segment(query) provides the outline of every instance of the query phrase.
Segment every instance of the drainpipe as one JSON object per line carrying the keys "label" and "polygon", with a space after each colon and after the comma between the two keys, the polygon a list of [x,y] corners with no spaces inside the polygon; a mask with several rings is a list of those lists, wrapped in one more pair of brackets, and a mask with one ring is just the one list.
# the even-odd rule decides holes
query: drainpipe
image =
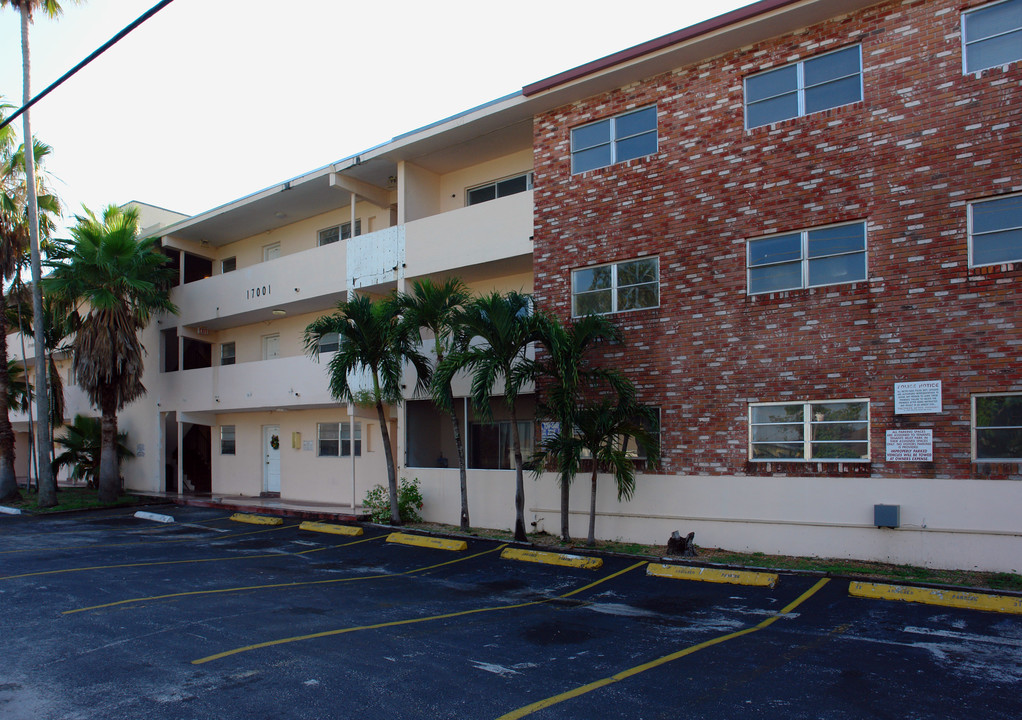
{"label": "drainpipe", "polygon": [[347,406],[349,421],[349,441],[350,452],[352,463],[351,473],[352,495],[352,515],[356,514],[356,465],[355,442],[355,405],[349,402]]}

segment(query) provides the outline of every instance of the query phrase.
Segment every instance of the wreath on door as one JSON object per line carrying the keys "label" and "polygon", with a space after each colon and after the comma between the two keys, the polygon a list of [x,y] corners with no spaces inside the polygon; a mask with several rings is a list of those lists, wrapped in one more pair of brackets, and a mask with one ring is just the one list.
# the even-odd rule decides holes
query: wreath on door
{"label": "wreath on door", "polygon": [[270,445],[273,450],[278,450],[280,446],[279,436],[275,434],[271,436],[271,440]]}

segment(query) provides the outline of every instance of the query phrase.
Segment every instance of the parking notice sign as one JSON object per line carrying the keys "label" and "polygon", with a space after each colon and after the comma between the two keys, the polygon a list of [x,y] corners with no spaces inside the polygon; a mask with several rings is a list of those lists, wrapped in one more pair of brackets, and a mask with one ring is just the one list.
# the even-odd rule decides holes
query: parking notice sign
{"label": "parking notice sign", "polygon": [[886,430],[886,461],[891,462],[932,462],[932,429],[899,429],[899,430]]}

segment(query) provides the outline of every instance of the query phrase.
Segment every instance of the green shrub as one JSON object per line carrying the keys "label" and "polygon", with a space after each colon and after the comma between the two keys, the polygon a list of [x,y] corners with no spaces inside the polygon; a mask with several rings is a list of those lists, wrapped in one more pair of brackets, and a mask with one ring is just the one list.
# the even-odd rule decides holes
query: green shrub
{"label": "green shrub", "polygon": [[[418,511],[423,508],[423,501],[417,478],[410,482],[405,478],[401,478],[398,490],[398,511],[402,523],[415,522],[421,522],[422,518]],[[381,485],[376,485],[366,493],[362,504],[373,522],[384,523],[389,523],[391,519],[391,513],[388,489]]]}

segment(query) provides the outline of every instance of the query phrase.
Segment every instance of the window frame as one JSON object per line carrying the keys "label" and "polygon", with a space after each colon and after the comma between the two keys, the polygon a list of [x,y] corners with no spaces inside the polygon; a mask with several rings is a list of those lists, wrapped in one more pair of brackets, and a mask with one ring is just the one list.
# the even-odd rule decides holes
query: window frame
{"label": "window frame", "polygon": [[[748,403],[746,417],[748,426],[747,439],[747,457],[749,462],[760,463],[772,462],[817,463],[872,463],[872,415],[869,398],[833,398],[818,400],[796,400]],[[758,458],[754,457],[754,444],[775,444],[779,443],[796,444],[798,440],[786,441],[782,440],[753,442],[753,427],[797,423],[753,423],[753,409],[760,407],[793,406],[801,404],[803,415],[801,423],[803,429],[802,446],[802,457],[778,457]],[[812,456],[812,429],[814,425],[831,424],[866,422],[866,456],[857,458],[820,458]],[[839,404],[837,403],[865,403],[866,419],[853,421],[815,421],[811,409],[815,405]],[[861,443],[862,441],[854,440],[849,442]]]}
{"label": "window frame", "polygon": [[971,416],[970,421],[972,453],[972,461],[977,464],[994,463],[1022,463],[1022,457],[1012,458],[979,458],[979,446],[978,439],[980,430],[1001,429],[1017,430],[1022,434],[1022,425],[1016,426],[1012,425],[1004,426],[985,426],[981,428],[978,424],[977,411],[977,400],[985,398],[998,397],[1022,397],[1022,392],[1016,391],[994,393],[980,393],[972,395],[971,402]]}
{"label": "window frame", "polygon": [[[220,363],[219,361],[220,366],[228,366],[237,364],[236,353],[236,341],[220,342]],[[225,362],[226,357],[224,352],[227,347],[231,347],[230,362]]]}
{"label": "window frame", "polygon": [[[1022,262],[1022,241],[1018,250],[1018,254],[1014,259],[1006,260],[1000,260],[978,264],[974,262],[975,236],[973,231],[974,215],[974,207],[978,205],[997,202],[1012,199],[1022,199],[1022,194],[1015,193],[996,196],[970,201],[967,205],[967,234],[968,262],[970,268],[988,267]],[[981,233],[981,235],[986,235],[1013,230],[1022,230],[1022,225],[1011,226]]]}
{"label": "window frame", "polygon": [[221,425],[219,434],[220,450],[220,455],[236,455],[236,425]]}
{"label": "window frame", "polygon": [[[604,313],[593,313],[591,314],[607,315],[630,312],[634,312],[658,308],[661,304],[661,296],[660,292],[661,282],[659,259],[659,255],[647,255],[611,262],[584,266],[571,269],[570,281],[571,287],[571,309],[573,318],[584,317],[576,312],[576,297],[581,294],[591,294],[607,291],[611,293],[611,310]],[[623,288],[618,283],[618,266],[639,261],[650,261],[655,262],[657,300],[656,304],[636,308],[618,309],[618,291]],[[609,287],[579,292],[575,291],[575,274],[579,272],[598,269],[604,267],[611,267],[611,283]],[[635,287],[652,283],[640,283],[622,286],[624,287]]]}
{"label": "window frame", "polygon": [[[534,174],[531,170],[524,173],[519,173],[507,176],[488,182],[466,188],[465,193],[465,206],[468,207],[526,192],[533,189]],[[501,184],[512,180],[516,180],[523,177],[526,179],[526,186],[524,190],[517,191],[503,195],[499,195],[499,188]],[[471,201],[471,193],[489,187],[494,187],[494,197],[472,203]]]}
{"label": "window frame", "polygon": [[[838,48],[796,61],[748,75],[743,78],[743,110],[745,130],[749,131],[840,107],[864,101],[865,95],[863,56],[861,43]],[[859,97],[855,100],[807,112],[805,106],[805,93],[807,89],[804,77],[805,64],[826,56],[845,51],[851,48],[858,48],[858,63]],[[797,110],[796,114],[766,123],[749,125],[748,79],[779,72],[792,66],[796,67],[796,82],[795,89]],[[853,73],[839,77],[832,78],[823,83],[809,86],[809,89],[854,76]],[[752,105],[789,94],[792,90],[756,100]]]}
{"label": "window frame", "polygon": [[[834,287],[869,281],[869,250],[868,227],[866,220],[836,223],[790,231],[779,232],[746,239],[746,292],[749,296],[825,287]],[[863,246],[862,250],[847,251],[813,257],[809,257],[809,246],[810,234],[815,232],[854,225],[862,225]],[[809,268],[811,260],[821,260],[826,258],[856,255],[862,255],[863,277],[851,280],[814,284],[810,284]],[[800,256],[798,260],[789,260],[751,265],[751,245],[757,241],[774,239],[796,234],[800,235]],[[753,269],[789,264],[796,262],[800,264],[801,285],[795,286],[754,291],[751,290]]]}
{"label": "window frame", "polygon": [[[347,240],[351,238],[351,221],[348,221],[324,228],[317,232],[317,247],[321,247],[339,242],[343,240]],[[362,236],[361,223],[361,218],[356,218],[355,223],[355,236]],[[336,239],[331,239],[324,242],[324,234],[332,231],[337,231]],[[347,228],[348,235],[345,237],[345,228]]]}
{"label": "window frame", "polygon": [[329,352],[336,352],[339,348],[340,342],[339,333],[335,332],[329,332],[331,333],[326,333],[317,340],[317,352],[321,354]]}
{"label": "window frame", "polygon": [[[572,175],[580,174],[607,167],[631,160],[648,157],[659,152],[659,119],[657,103],[641,106],[604,118],[571,128],[569,135],[571,170]],[[620,138],[616,137],[616,126],[619,119],[648,110],[653,109],[654,124],[652,128]],[[618,157],[618,144],[623,141],[642,136],[650,133],[654,134],[656,141],[656,148],[650,153],[622,158]],[[576,170],[575,154],[603,145],[608,145],[610,149],[610,163],[580,170]],[[608,138],[607,143],[599,143],[580,148],[576,148],[576,132],[587,128],[591,128],[604,123],[609,123]]]}
{"label": "window frame", "polygon": [[[350,458],[352,454],[351,422],[346,421],[317,423],[316,438],[316,457],[345,458]],[[362,421],[354,421],[355,430],[354,445],[355,457],[362,457]],[[332,437],[325,438],[325,442],[337,442],[337,452],[324,452],[323,447],[324,438],[323,433],[324,428],[333,428],[336,432],[336,439]]]}
{"label": "window frame", "polygon": [[1018,0],[999,0],[962,11],[960,34],[962,50],[962,70],[964,75],[975,75],[991,69],[1003,67],[1010,64],[1022,61],[1022,56],[1016,58],[1007,62],[969,70],[968,55],[969,46],[983,41],[1017,32],[1022,33],[1022,24],[1015,28],[979,39],[970,41],[967,36],[967,21],[970,16],[980,14],[984,11],[996,6],[1005,4],[1009,2],[1014,2]]}

